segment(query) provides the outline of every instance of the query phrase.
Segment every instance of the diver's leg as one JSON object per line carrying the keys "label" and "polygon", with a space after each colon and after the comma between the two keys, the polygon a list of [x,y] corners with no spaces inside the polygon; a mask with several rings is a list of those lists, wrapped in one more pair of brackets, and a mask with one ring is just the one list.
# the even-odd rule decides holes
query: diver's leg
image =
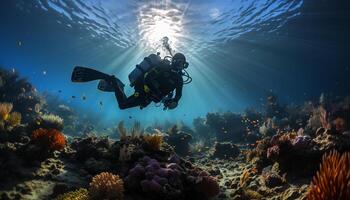
{"label": "diver's leg", "polygon": [[117,91],[115,93],[118,103],[120,109],[125,109],[140,106],[144,105],[144,99],[139,97],[134,96],[136,95],[131,95],[130,97],[126,98],[125,94]]}

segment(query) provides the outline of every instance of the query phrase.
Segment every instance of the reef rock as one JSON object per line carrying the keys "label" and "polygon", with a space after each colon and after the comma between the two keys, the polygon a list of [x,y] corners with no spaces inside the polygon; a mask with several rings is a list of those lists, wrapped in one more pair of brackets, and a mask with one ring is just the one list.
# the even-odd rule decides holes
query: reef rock
{"label": "reef rock", "polygon": [[240,152],[239,148],[235,145],[229,142],[216,142],[214,148],[212,155],[213,157],[223,159],[229,158],[233,158],[237,157],[240,153]]}

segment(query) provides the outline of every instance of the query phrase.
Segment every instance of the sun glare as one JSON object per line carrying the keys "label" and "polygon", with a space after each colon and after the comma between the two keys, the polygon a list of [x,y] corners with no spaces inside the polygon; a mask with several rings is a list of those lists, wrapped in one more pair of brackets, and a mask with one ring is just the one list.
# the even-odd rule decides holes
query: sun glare
{"label": "sun glare", "polygon": [[141,38],[141,42],[148,47],[158,51],[160,42],[163,37],[168,37],[171,43],[171,47],[175,49],[179,45],[179,40],[183,35],[183,28],[181,18],[181,10],[171,9],[168,10],[153,8],[151,9],[140,9],[138,19],[139,25],[138,23],[139,33]]}

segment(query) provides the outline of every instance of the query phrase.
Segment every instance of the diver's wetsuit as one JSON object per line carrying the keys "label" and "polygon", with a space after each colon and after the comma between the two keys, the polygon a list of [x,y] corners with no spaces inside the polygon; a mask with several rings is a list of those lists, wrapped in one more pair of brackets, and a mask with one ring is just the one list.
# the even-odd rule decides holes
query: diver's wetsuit
{"label": "diver's wetsuit", "polygon": [[181,71],[177,71],[172,69],[171,65],[167,62],[164,61],[158,64],[160,66],[156,66],[148,72],[136,82],[134,88],[135,92],[132,96],[126,97],[125,93],[120,87],[116,87],[115,94],[120,109],[125,109],[138,106],[142,108],[147,106],[153,101],[157,103],[170,94],[175,90],[175,96],[173,100],[177,102],[179,101],[182,95],[183,80],[182,76]]}

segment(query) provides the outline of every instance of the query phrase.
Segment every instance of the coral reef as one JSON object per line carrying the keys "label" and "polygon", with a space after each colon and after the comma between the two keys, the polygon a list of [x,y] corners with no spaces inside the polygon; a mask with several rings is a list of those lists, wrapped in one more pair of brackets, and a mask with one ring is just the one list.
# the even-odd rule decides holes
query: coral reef
{"label": "coral reef", "polygon": [[168,135],[165,139],[165,140],[169,145],[173,146],[176,153],[183,156],[188,155],[190,152],[190,146],[189,142],[192,140],[192,136],[189,134],[181,130],[179,130],[178,126],[175,125],[169,129],[167,133],[168,133]]}
{"label": "coral reef", "polygon": [[123,199],[124,185],[123,180],[117,175],[108,172],[104,172],[102,173],[97,175],[93,177],[91,184],[90,182],[89,193],[89,198],[92,199],[112,199],[119,200]]}
{"label": "coral reef", "polygon": [[[47,101],[39,97],[30,84],[27,89],[21,89],[27,82],[7,71],[0,70],[0,77],[13,85],[0,86],[0,110],[0,199],[123,199],[194,199],[263,199],[346,199],[349,195],[349,154],[350,150],[349,125],[350,98],[337,98],[333,100],[322,98],[320,102],[307,102],[302,105],[291,105],[281,106],[273,94],[268,97],[265,111],[261,112],[250,109],[241,114],[226,112],[209,113],[203,118],[198,118],[193,121],[194,131],[183,123],[176,125],[170,122],[163,123],[156,122],[144,130],[139,122],[135,121],[131,128],[125,127],[122,120],[116,129],[108,128],[109,131],[101,129],[97,123],[79,123],[85,118],[74,114],[73,110],[63,102],[46,96]],[[62,135],[65,130],[70,130],[75,137]],[[316,172],[324,154],[323,161],[318,173]],[[36,97],[29,98],[30,94]],[[341,153],[331,152],[335,150]]]}
{"label": "coral reef", "polygon": [[314,177],[307,195],[308,200],[318,200],[335,199],[344,200],[350,198],[350,152],[345,153],[341,154],[335,151],[333,151],[324,155],[322,163],[318,172]]}
{"label": "coral reef", "polygon": [[10,71],[0,68],[0,76],[2,84],[0,86],[0,102],[11,102],[15,112],[21,113],[23,122],[28,122],[32,119],[36,117],[40,111],[43,103],[42,99],[34,87],[28,82],[24,78],[20,78],[16,71]]}
{"label": "coral reef", "polygon": [[222,159],[233,158],[237,157],[238,156],[240,152],[239,148],[235,145],[229,142],[216,142],[214,146],[213,152],[212,155],[213,157]]}
{"label": "coral reef", "polygon": [[160,162],[147,156],[143,156],[129,172],[128,175],[125,179],[126,188],[130,191],[137,191],[145,193],[146,196],[151,196],[160,198],[175,199],[186,199],[193,197],[204,199],[208,199],[215,196],[219,193],[219,187],[216,180],[212,177],[208,175],[208,173],[198,168],[194,168],[190,163],[187,163],[173,157],[168,158],[170,162]]}
{"label": "coral reef", "polygon": [[218,113],[208,113],[206,117],[206,124],[215,132],[217,141],[221,142],[224,141],[238,142],[243,140],[243,138],[246,132],[246,128],[240,115],[232,113],[233,112],[227,112],[222,114]]}

